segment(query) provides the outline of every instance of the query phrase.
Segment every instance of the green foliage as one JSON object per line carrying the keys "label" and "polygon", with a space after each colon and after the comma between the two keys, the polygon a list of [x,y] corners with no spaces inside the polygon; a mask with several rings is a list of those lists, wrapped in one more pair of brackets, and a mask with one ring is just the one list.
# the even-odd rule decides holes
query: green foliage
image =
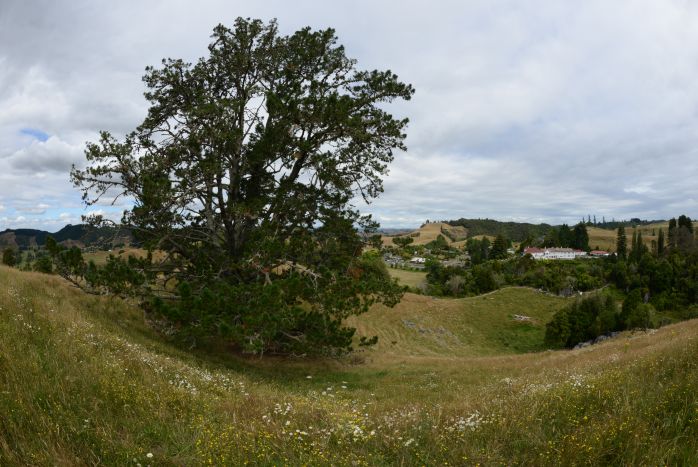
{"label": "green foliage", "polygon": [[498,235],[493,243],[492,248],[490,254],[490,259],[505,259],[507,256],[507,240],[502,235]]}
{"label": "green foliage", "polygon": [[619,258],[625,259],[627,255],[627,238],[624,227],[622,225],[618,227],[616,243],[616,253]]}
{"label": "green foliage", "polygon": [[586,227],[585,223],[580,223],[575,226],[573,233],[573,241],[571,247],[577,249],[586,251],[590,251],[589,242],[589,238]]}
{"label": "green foliage", "polygon": [[490,253],[490,242],[486,237],[480,240],[472,238],[469,238],[466,243],[466,249],[470,257],[471,264],[475,265],[480,264],[488,260]]}
{"label": "green foliage", "polygon": [[499,285],[497,281],[493,269],[485,265],[475,265],[472,270],[472,275],[473,291],[478,294],[489,292],[497,289]]}
{"label": "green foliage", "polygon": [[147,67],[144,79],[151,108],[142,124],[121,141],[104,131],[99,142],[87,144],[88,168],[71,172],[74,184],[83,190],[85,202],[93,205],[106,192],[130,197],[136,201],[121,221],[148,251],[165,253],[144,261],[111,259],[101,273],[90,266],[89,276],[95,278],[96,285],[118,293],[134,293],[150,304],[149,308],[191,334],[220,336],[249,352],[333,353],[349,348],[353,331],[342,323],[347,316],[364,312],[372,302],[396,303],[395,285],[384,275],[377,274],[361,255],[365,234],[370,236],[378,225],[355,209],[352,199],[359,195],[367,202],[382,193],[382,181],[395,149],[404,149],[406,120],[395,119],[384,110],[391,101],[411,98],[414,90],[389,71],[360,71],[338,43],[333,29],[314,31],[307,27],[288,36],[281,35],[275,22],[237,18],[233,28],[216,26],[208,55],[192,65],[181,60],[165,59],[161,68]]}
{"label": "green foliage", "polygon": [[618,313],[617,306],[613,297],[606,294],[595,294],[578,300],[556,313],[553,318],[546,326],[545,343],[552,348],[572,347],[578,343],[593,339],[599,336],[618,329]]}
{"label": "green foliage", "polygon": [[658,256],[662,256],[664,254],[665,250],[665,243],[664,230],[660,228],[659,230],[657,244],[657,254]]}
{"label": "green foliage", "polygon": [[549,245],[550,246],[558,246],[566,248],[573,247],[575,242],[576,228],[575,229],[575,233],[572,232],[567,224],[562,224],[557,231],[557,244]]}
{"label": "green foliage", "polygon": [[435,239],[425,245],[425,246],[433,251],[437,251],[446,250],[450,248],[445,238],[441,233]]}
{"label": "green foliage", "polygon": [[53,273],[53,263],[50,256],[46,255],[41,255],[36,258],[37,259],[33,262],[32,267],[34,271],[49,274]]}
{"label": "green foliage", "polygon": [[544,341],[545,345],[551,348],[562,348],[566,346],[570,338],[571,332],[570,325],[567,312],[558,312],[553,317],[546,325],[546,331]]}
{"label": "green foliage", "polygon": [[13,267],[17,265],[18,261],[18,253],[12,248],[7,248],[3,251],[2,260],[3,264],[7,266]]}
{"label": "green foliage", "polygon": [[677,223],[676,218],[672,218],[669,220],[668,231],[668,248],[672,249],[676,247],[677,243]]}
{"label": "green foliage", "polygon": [[640,328],[644,329],[656,327],[655,317],[656,311],[652,305],[647,303],[642,303],[632,310],[626,318],[626,327],[629,329],[636,329]]}
{"label": "green foliage", "polygon": [[408,245],[413,243],[414,239],[412,237],[408,236],[403,236],[401,237],[397,237],[393,238],[393,243],[403,248],[404,248]]}
{"label": "green foliage", "polygon": [[[696,421],[698,322],[685,323],[638,339],[621,339],[577,354],[550,352],[522,355],[511,354],[541,350],[542,336],[539,326],[510,319],[525,303],[535,321],[543,323],[562,300],[524,290],[508,289],[485,299],[440,301],[443,307],[424,302],[423,314],[437,321],[419,321],[420,314],[407,315],[416,325],[435,330],[458,320],[457,337],[406,328],[402,313],[371,313],[360,320],[385,330],[385,335],[406,336],[394,345],[381,338],[391,352],[366,351],[367,363],[358,366],[349,358],[332,362],[244,359],[229,355],[185,352],[166,343],[145,324],[141,311],[126,301],[77,294],[59,280],[0,268],[0,385],[0,465],[137,465],[464,465],[696,465],[698,456],[698,425]],[[455,354],[450,342],[464,350]],[[417,337],[401,347],[411,333]]]}
{"label": "green foliage", "polygon": [[516,242],[524,241],[527,237],[536,238],[543,237],[552,227],[547,224],[534,224],[514,222],[503,222],[490,219],[466,219],[462,218],[457,220],[451,220],[447,221],[448,224],[456,226],[462,226],[467,228],[469,237],[483,235],[494,236],[501,235]]}

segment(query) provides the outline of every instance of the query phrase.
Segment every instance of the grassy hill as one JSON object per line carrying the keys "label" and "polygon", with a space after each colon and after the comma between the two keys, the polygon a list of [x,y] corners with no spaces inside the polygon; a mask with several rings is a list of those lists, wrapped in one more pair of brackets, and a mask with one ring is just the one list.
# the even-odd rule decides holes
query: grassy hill
{"label": "grassy hill", "polygon": [[393,268],[388,268],[388,271],[391,277],[396,278],[400,284],[410,287],[420,287],[426,283],[426,272],[420,271],[413,271],[401,269]]}
{"label": "grassy hill", "polygon": [[[227,353],[198,350],[183,351],[167,343],[146,324],[141,310],[121,300],[84,295],[55,277],[0,268],[0,465],[244,465],[473,465],[477,464],[576,465],[694,465],[698,460],[698,321],[669,326],[652,333],[626,334],[612,341],[575,351],[529,352],[537,349],[533,336],[561,300],[523,289],[507,289],[484,297],[448,301],[410,295],[393,311],[374,310],[355,320],[362,332],[381,334],[379,347],[337,360],[244,359]],[[442,327],[451,333],[444,347],[434,335],[405,325],[405,319],[432,330]],[[533,317],[532,330],[519,329],[511,319],[512,312]]]}
{"label": "grassy hill", "polygon": [[[352,319],[351,324],[357,328],[359,334],[368,336],[379,335],[379,344],[368,353],[376,358],[383,358],[387,355],[442,355],[466,357],[528,352],[542,350],[545,325],[555,313],[567,303],[567,299],[549,296],[528,288],[511,287],[476,297],[457,299],[442,299],[408,293],[395,308],[377,307],[366,314]],[[514,319],[515,315],[526,316],[531,319],[522,321]]]}
{"label": "grassy hill", "polygon": [[460,219],[447,221],[449,225],[465,227],[471,236],[484,235],[495,237],[500,234],[509,239],[517,243],[525,240],[529,237],[534,238],[542,238],[551,227],[549,224],[532,224],[528,223],[499,221],[491,219],[466,219],[462,218]]}
{"label": "grassy hill", "polygon": [[[461,220],[464,224],[476,226],[476,228],[469,228],[462,225],[453,225],[437,222],[426,224],[408,234],[402,235],[412,237],[414,245],[424,245],[436,239],[439,234],[443,235],[448,244],[456,248],[464,248],[467,238],[479,239],[486,238],[493,242],[495,236],[494,232],[502,232],[506,237],[514,240],[516,245],[520,238],[530,234],[542,237],[541,232],[545,232],[551,227],[546,224],[535,225],[522,223],[490,221],[486,220],[479,220],[474,224],[468,224],[469,220]],[[600,249],[615,252],[617,230],[588,226],[587,230],[589,237],[589,246],[593,249]],[[650,248],[653,240],[657,240],[660,227],[664,230],[666,236],[668,228],[668,222],[638,226],[637,230],[643,234],[643,242]],[[394,236],[383,235],[382,239],[385,246],[392,245]],[[633,231],[633,227],[625,227],[629,247]],[[491,232],[487,234],[477,233],[483,231]]]}
{"label": "grassy hill", "polygon": [[[601,250],[614,251],[616,250],[617,229],[605,229],[594,227],[587,227],[587,231],[589,236],[589,244],[592,249],[596,249],[597,245]],[[636,230],[642,234],[643,242],[650,249],[653,240],[657,242],[660,228],[664,230],[665,239],[668,233],[668,222],[663,222],[637,226],[635,230],[631,227],[626,227],[625,229],[628,240],[628,247],[630,249],[633,232]],[[698,223],[694,223],[694,227],[698,227]]]}
{"label": "grassy hill", "polygon": [[[441,234],[449,245],[456,243],[462,244],[468,236],[468,230],[461,226],[453,226],[445,223],[435,222],[422,225],[420,228],[402,236],[408,236],[413,238],[413,244],[418,245],[424,245],[435,240]],[[382,238],[384,246],[393,245],[392,239],[396,237],[383,235]]]}

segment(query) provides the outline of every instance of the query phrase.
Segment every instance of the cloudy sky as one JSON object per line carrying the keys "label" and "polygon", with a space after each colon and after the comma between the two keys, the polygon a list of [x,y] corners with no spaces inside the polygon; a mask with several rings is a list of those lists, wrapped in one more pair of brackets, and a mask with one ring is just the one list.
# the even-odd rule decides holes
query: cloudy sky
{"label": "cloudy sky", "polygon": [[[164,56],[193,60],[205,54],[211,30],[217,23],[232,24],[235,17],[278,18],[281,31],[288,34],[306,25],[316,28],[332,27],[361,69],[391,69],[417,89],[412,101],[391,107],[396,115],[410,117],[406,153],[397,153],[382,197],[366,208],[386,227],[413,226],[426,219],[479,217],[536,222],[573,222],[588,214],[609,218],[665,218],[683,213],[697,217],[696,192],[698,173],[698,3],[690,1],[457,1],[203,1],[0,1],[0,228],[36,227],[54,231],[68,223],[77,223],[86,210],[68,179],[71,164],[82,164],[84,142],[96,140],[99,129],[123,134],[138,125],[147,111],[141,79],[145,66],[158,64]],[[89,209],[114,213],[124,207],[98,206]]]}

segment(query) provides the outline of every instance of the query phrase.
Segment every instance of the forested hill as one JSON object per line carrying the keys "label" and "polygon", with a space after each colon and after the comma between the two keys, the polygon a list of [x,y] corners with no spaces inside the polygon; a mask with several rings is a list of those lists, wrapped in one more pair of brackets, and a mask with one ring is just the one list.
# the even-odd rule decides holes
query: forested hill
{"label": "forested hill", "polygon": [[513,222],[504,222],[491,219],[466,219],[462,218],[457,220],[452,220],[446,221],[449,225],[467,227],[470,237],[481,235],[496,236],[501,234],[506,238],[516,242],[521,242],[529,237],[533,239],[544,237],[547,232],[552,226],[548,224],[536,224]]}
{"label": "forested hill", "polygon": [[118,244],[128,244],[132,242],[131,233],[122,229],[118,230],[110,227],[93,228],[84,224],[73,225],[69,224],[58,231],[53,233],[47,231],[32,229],[6,229],[0,233],[0,248],[14,248],[23,250],[44,245],[48,236],[52,237],[61,244],[81,246],[94,246],[98,247],[107,246],[114,246]]}
{"label": "forested hill", "polygon": [[[537,224],[513,222],[506,222],[489,219],[469,219],[461,218],[457,220],[443,221],[454,226],[462,226],[468,229],[470,237],[481,235],[496,236],[501,234],[506,238],[516,242],[520,242],[525,240],[529,237],[534,240],[543,238],[552,226],[545,223]],[[613,230],[617,229],[621,225],[627,228],[633,228],[639,226],[647,226],[658,225],[668,222],[665,220],[646,220],[635,218],[628,220],[597,221],[595,216],[593,222],[590,215],[589,220],[584,222],[587,227],[596,227],[600,229]]]}

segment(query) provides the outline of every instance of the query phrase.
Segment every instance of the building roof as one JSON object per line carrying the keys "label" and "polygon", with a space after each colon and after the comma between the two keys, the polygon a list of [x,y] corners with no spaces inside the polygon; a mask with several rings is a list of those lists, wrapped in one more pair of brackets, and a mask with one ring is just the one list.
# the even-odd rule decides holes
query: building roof
{"label": "building roof", "polygon": [[535,247],[528,247],[524,249],[524,254],[543,253],[544,251],[543,249]]}

